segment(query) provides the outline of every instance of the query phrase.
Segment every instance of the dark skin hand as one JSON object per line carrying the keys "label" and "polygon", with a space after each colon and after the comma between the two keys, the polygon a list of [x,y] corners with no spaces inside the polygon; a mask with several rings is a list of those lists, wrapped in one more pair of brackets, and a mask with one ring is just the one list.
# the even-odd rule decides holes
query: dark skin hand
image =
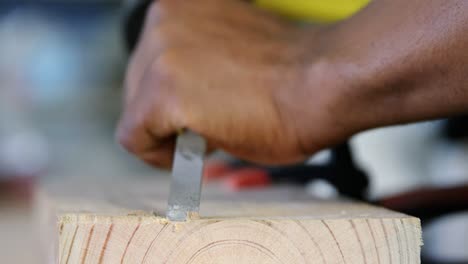
{"label": "dark skin hand", "polygon": [[236,0],[161,0],[152,5],[148,13],[142,38],[129,64],[126,79],[125,109],[117,131],[117,136],[122,145],[148,163],[160,167],[169,167],[172,161],[175,135],[183,128],[189,128],[205,137],[211,149],[222,149],[242,159],[265,164],[282,164],[300,161],[319,150],[336,144],[361,131],[371,128],[437,118],[468,112],[468,1],[388,0],[375,1],[351,18],[333,25],[301,27],[259,10],[247,2]]}

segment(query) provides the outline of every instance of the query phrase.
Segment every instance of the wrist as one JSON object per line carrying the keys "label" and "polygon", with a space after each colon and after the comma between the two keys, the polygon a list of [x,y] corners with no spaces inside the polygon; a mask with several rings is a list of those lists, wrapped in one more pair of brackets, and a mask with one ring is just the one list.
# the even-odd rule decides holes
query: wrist
{"label": "wrist", "polygon": [[337,140],[346,139],[359,132],[373,128],[402,122],[401,118],[406,110],[406,100],[412,89],[395,89],[395,82],[401,81],[404,77],[398,69],[394,69],[394,65],[383,60],[377,59],[373,52],[365,52],[346,45],[346,41],[337,27],[324,27],[317,37],[321,40],[310,45],[316,45],[315,49],[307,64],[305,87],[311,91],[311,96],[322,94],[319,98],[315,99],[316,103],[326,111],[323,116],[328,119],[336,134],[340,135]]}
{"label": "wrist", "polygon": [[276,100],[282,108],[283,118],[292,129],[305,156],[310,155],[321,149],[338,144],[360,131],[362,126],[359,112],[360,108],[354,105],[357,100],[350,100],[348,96],[355,96],[347,93],[354,92],[350,87],[357,87],[358,78],[346,74],[346,67],[333,56],[329,55],[334,53],[329,49],[327,41],[327,29],[321,28],[312,28],[313,32],[303,33],[304,38],[297,42],[295,49],[302,52],[300,61],[294,69],[297,81],[288,89],[280,87],[274,91]]}
{"label": "wrist", "polygon": [[[349,65],[344,64],[333,56],[328,56],[328,52],[324,52],[317,59],[309,64],[305,88],[310,91],[314,110],[313,118],[323,127],[323,137],[327,138],[327,145],[318,147],[321,148],[341,143],[353,135],[368,128],[370,120],[362,114],[367,110],[361,94],[365,93],[359,75],[349,70]],[[316,132],[313,128],[314,133],[307,136],[313,139]]]}

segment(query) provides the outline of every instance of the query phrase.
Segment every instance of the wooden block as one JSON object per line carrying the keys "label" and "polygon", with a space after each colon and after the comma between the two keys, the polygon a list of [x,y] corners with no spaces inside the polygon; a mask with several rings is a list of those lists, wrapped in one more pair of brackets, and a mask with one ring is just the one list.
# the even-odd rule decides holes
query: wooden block
{"label": "wooden block", "polygon": [[[187,222],[179,223],[170,222],[161,215],[165,207],[166,199],[159,197],[159,193],[153,193],[156,198],[151,197],[150,186],[166,189],[166,184],[135,181],[131,184],[127,183],[119,187],[107,188],[107,192],[101,192],[98,196],[88,195],[89,200],[72,198],[61,188],[62,195],[50,191],[52,200],[55,204],[58,221],[56,228],[58,235],[58,246],[57,250],[58,263],[267,263],[406,263],[411,264],[420,263],[421,229],[419,219],[384,209],[349,201],[319,201],[308,198],[294,200],[278,197],[275,192],[285,195],[284,187],[257,192],[274,198],[259,201],[247,200],[241,196],[249,197],[253,193],[225,194],[229,199],[210,199],[209,188],[205,190],[205,199],[202,203],[201,218],[193,218]],[[151,207],[157,212],[134,210]],[[294,188],[295,195],[301,192]],[[217,197],[223,196],[218,192]]]}

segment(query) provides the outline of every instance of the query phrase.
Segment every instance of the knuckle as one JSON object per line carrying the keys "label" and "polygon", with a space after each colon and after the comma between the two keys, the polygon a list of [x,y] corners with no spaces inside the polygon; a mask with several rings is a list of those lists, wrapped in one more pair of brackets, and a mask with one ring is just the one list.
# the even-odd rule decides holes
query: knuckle
{"label": "knuckle", "polygon": [[123,130],[119,128],[115,134],[115,138],[118,143],[123,147],[128,150],[131,148],[131,143],[129,139],[129,138],[125,132],[122,132]]}
{"label": "knuckle", "polygon": [[165,43],[169,40],[171,39],[171,34],[174,29],[173,30],[173,25],[170,23],[164,22],[160,22],[162,23],[158,23],[153,29],[154,38],[155,38],[159,41],[157,42]]}
{"label": "knuckle", "polygon": [[157,23],[161,19],[165,12],[164,7],[162,4],[157,1],[153,1],[148,8],[146,15],[146,21],[145,19],[146,24],[152,24]]}
{"label": "knuckle", "polygon": [[138,151],[136,147],[136,144],[135,139],[132,134],[131,131],[124,126],[123,125],[119,125],[115,135],[115,137],[118,143],[125,149],[129,152],[136,154]]}
{"label": "knuckle", "polygon": [[178,71],[180,70],[180,61],[179,56],[176,49],[167,49],[167,50],[160,54],[159,58],[157,60],[154,65],[154,69],[152,69],[158,73],[158,74],[166,79],[173,79],[177,78]]}
{"label": "knuckle", "polygon": [[176,30],[174,25],[170,23],[165,22],[161,22],[154,26],[153,26],[152,30],[147,34],[150,35],[154,45],[158,47],[159,50],[163,50],[168,48],[174,45],[175,40],[174,33]]}

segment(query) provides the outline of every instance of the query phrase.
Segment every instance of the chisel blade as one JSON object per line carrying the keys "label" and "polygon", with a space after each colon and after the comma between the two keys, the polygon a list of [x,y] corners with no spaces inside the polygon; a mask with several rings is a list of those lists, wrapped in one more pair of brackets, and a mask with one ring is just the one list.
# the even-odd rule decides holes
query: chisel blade
{"label": "chisel blade", "polygon": [[177,138],[172,173],[170,191],[166,216],[170,221],[186,221],[189,213],[198,213],[200,204],[203,164],[203,160],[206,149],[206,143],[204,138],[193,132],[188,130],[179,134]]}

